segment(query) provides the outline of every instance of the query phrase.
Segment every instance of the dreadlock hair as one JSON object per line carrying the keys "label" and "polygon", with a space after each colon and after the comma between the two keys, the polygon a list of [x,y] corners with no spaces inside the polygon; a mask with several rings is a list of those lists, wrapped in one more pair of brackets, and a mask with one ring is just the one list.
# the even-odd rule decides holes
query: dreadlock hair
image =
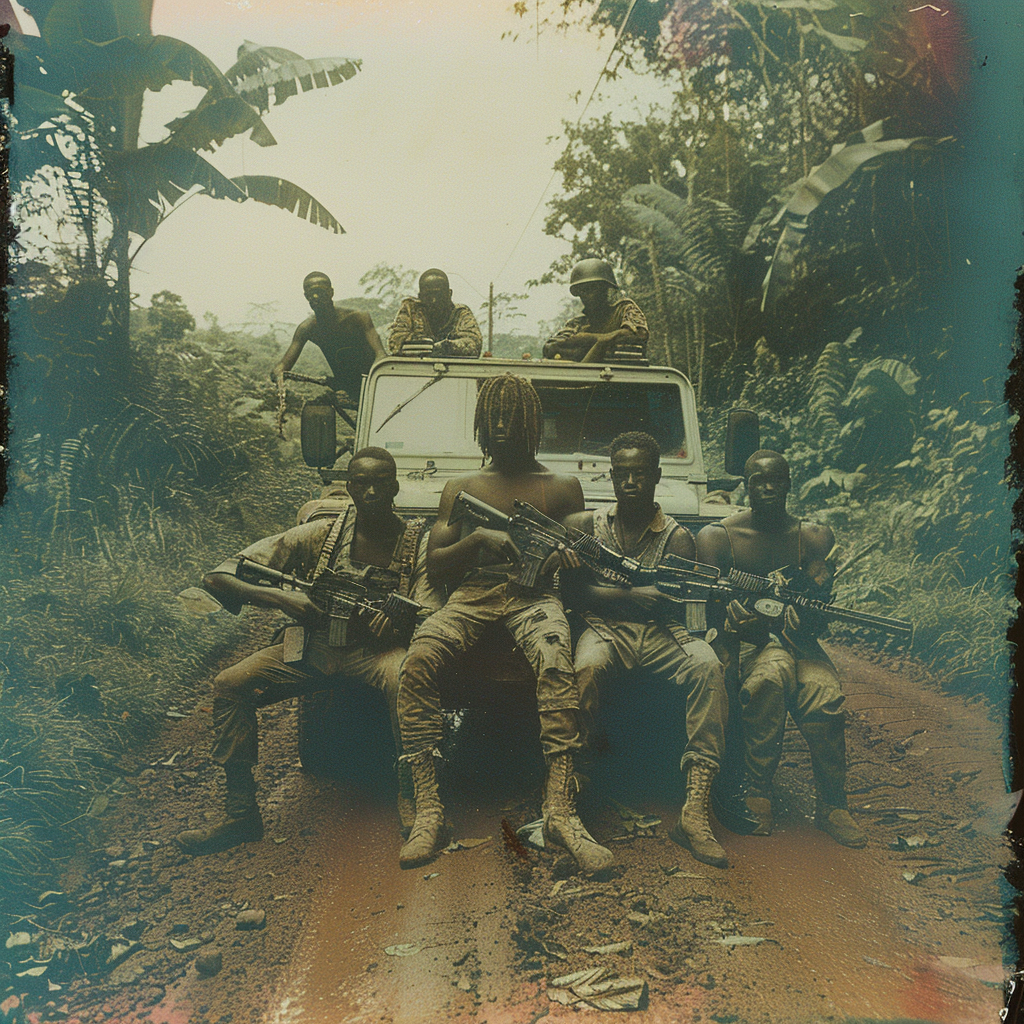
{"label": "dreadlock hair", "polygon": [[393,455],[385,449],[378,447],[369,446],[361,449],[352,455],[349,465],[363,459],[370,459],[386,463],[393,473],[397,473],[397,466]]}
{"label": "dreadlock hair", "polygon": [[517,435],[524,436],[530,455],[534,457],[539,449],[542,420],[542,408],[537,392],[529,380],[523,377],[507,373],[480,381],[474,420],[474,433],[485,457],[491,456],[489,430],[494,412],[500,412],[509,436]]}
{"label": "dreadlock hair", "polygon": [[660,448],[655,438],[646,432],[638,431],[629,431],[619,435],[611,442],[609,454],[612,458],[618,451],[628,449],[636,449],[646,454],[650,468],[653,470],[657,469],[660,463]]}

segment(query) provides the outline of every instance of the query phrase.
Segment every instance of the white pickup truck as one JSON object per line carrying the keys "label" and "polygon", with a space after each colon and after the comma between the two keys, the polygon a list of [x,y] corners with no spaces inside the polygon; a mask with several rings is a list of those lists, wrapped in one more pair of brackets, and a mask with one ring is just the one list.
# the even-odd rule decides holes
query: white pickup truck
{"label": "white pickup truck", "polygon": [[[304,461],[319,471],[325,486],[321,496],[303,505],[298,522],[337,514],[348,503],[345,468],[333,468],[343,453],[374,445],[388,450],[396,460],[400,487],[395,506],[401,515],[436,516],[442,490],[449,479],[481,468],[481,452],[473,432],[478,380],[510,372],[529,378],[538,391],[544,415],[538,459],[552,470],[578,477],[589,509],[614,500],[608,447],[624,431],[641,430],[653,435],[661,447],[663,475],[656,496],[664,511],[695,532],[704,524],[731,514],[727,493],[737,485],[744,461],[758,446],[757,416],[746,410],[730,411],[724,467],[734,477],[708,481],[700,438],[694,390],[688,379],[676,369],[643,364],[606,366],[546,360],[507,360],[484,357],[476,359],[387,358],[376,363],[363,381],[353,436],[347,436],[339,449],[334,408],[327,404],[310,403],[303,409],[302,444]],[[476,649],[449,674],[442,691],[446,708],[496,709],[532,690],[532,671],[503,628],[487,631]],[[303,765],[314,770],[328,767],[332,752],[353,743],[350,711],[336,707],[343,697],[326,695],[300,702],[299,745]],[[693,601],[685,611],[690,630],[704,629],[704,605]],[[348,731],[348,741],[339,744],[338,728]]]}
{"label": "white pickup truck", "polygon": [[[661,448],[663,473],[657,496],[664,511],[692,529],[731,513],[725,493],[738,479],[708,481],[700,438],[694,392],[689,380],[676,369],[643,365],[605,366],[545,360],[457,359],[442,361],[391,357],[376,363],[363,382],[354,437],[346,447],[378,446],[387,449],[396,459],[401,487],[395,503],[400,514],[436,515],[442,489],[450,478],[479,469],[482,455],[472,433],[478,380],[510,372],[530,378],[540,396],[544,418],[538,458],[550,468],[579,478],[588,508],[614,501],[608,451],[611,441],[621,432],[640,429],[654,436]],[[303,418],[303,453],[307,464],[319,468],[326,485],[323,495],[300,510],[299,521],[336,513],[346,500],[343,483],[346,471],[333,468],[337,455],[334,412],[329,406],[307,406]],[[743,460],[757,448],[756,416],[743,410],[732,410],[726,456],[726,471],[741,473]]]}

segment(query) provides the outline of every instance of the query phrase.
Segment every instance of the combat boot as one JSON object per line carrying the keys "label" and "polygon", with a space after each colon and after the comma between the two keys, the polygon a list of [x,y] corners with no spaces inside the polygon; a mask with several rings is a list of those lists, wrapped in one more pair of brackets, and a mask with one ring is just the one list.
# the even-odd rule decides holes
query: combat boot
{"label": "combat boot", "polygon": [[397,764],[398,788],[397,804],[401,828],[402,839],[407,839],[415,822],[416,809],[415,794],[412,772],[407,761],[399,760]]}
{"label": "combat boot", "polygon": [[610,851],[597,843],[583,825],[577,813],[575,801],[578,784],[573,768],[572,754],[564,753],[549,757],[542,812],[544,824],[544,833],[546,840],[565,848],[585,873],[592,874],[605,870],[613,864],[614,858]]}
{"label": "combat boot", "polygon": [[841,845],[852,848],[861,848],[867,845],[867,836],[855,823],[848,811],[845,791],[846,769],[845,721],[840,714],[823,721],[802,722],[801,730],[808,744],[816,788],[815,825]]}
{"label": "combat boot", "polygon": [[[741,777],[730,780],[723,780],[723,770],[715,779],[711,788],[710,804],[716,818],[725,827],[736,834],[747,835],[753,834],[764,835],[770,834],[770,822],[768,832],[760,831],[763,825],[763,820],[748,803],[752,795],[745,779]],[[770,817],[770,801],[768,801],[768,812]]]}
{"label": "combat boot", "polygon": [[407,840],[400,850],[400,867],[404,869],[419,867],[433,860],[451,839],[451,830],[445,823],[443,806],[439,797],[433,750],[427,750],[415,755],[403,758],[411,773],[415,796],[415,817]]}
{"label": "combat boot", "polygon": [[867,835],[856,825],[847,808],[831,807],[819,798],[816,802],[815,819],[815,824],[818,829],[825,832],[841,845],[852,848],[864,848],[867,844]]}
{"label": "combat boot", "polygon": [[265,831],[255,795],[255,785],[249,765],[225,765],[226,781],[225,815],[218,822],[206,828],[186,830],[178,835],[177,842],[184,852],[193,855],[203,855],[227,849],[245,842],[260,841]]}
{"label": "combat boot", "polygon": [[720,868],[728,868],[728,861],[724,850],[714,837],[708,817],[708,806],[712,783],[718,771],[718,766],[710,761],[695,758],[688,767],[686,797],[681,811],[680,818],[669,834],[674,841],[690,851],[696,860]]}

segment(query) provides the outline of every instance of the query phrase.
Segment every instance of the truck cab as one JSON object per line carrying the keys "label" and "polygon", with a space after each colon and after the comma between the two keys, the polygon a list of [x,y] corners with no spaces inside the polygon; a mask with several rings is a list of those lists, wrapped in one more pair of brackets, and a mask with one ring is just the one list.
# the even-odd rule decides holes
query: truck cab
{"label": "truck cab", "polygon": [[[538,459],[552,470],[578,477],[589,509],[614,501],[608,448],[617,435],[628,430],[643,430],[656,438],[662,451],[662,477],[657,496],[664,512],[693,530],[731,512],[725,491],[739,480],[708,480],[700,438],[694,392],[688,378],[673,368],[642,365],[606,366],[548,360],[456,359],[441,361],[390,357],[375,364],[363,383],[355,432],[346,447],[356,450],[369,445],[384,448],[395,457],[401,488],[395,502],[400,514],[434,516],[446,481],[480,468],[481,454],[473,430],[478,380],[510,372],[529,378],[538,392],[544,412]],[[332,412],[320,435],[311,415],[303,421],[303,453],[308,465],[317,467],[326,486],[322,495],[302,508],[299,521],[337,513],[347,500],[344,490],[345,469],[333,469],[337,452]]]}

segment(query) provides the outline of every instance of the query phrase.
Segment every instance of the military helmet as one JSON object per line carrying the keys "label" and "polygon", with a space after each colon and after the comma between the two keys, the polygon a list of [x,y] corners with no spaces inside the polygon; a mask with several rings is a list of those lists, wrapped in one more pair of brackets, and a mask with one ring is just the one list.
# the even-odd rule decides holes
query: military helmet
{"label": "military helmet", "polygon": [[573,267],[570,275],[569,290],[572,295],[578,295],[577,287],[583,284],[596,281],[604,282],[613,288],[619,288],[611,265],[606,261],[595,258],[588,258],[579,262]]}

